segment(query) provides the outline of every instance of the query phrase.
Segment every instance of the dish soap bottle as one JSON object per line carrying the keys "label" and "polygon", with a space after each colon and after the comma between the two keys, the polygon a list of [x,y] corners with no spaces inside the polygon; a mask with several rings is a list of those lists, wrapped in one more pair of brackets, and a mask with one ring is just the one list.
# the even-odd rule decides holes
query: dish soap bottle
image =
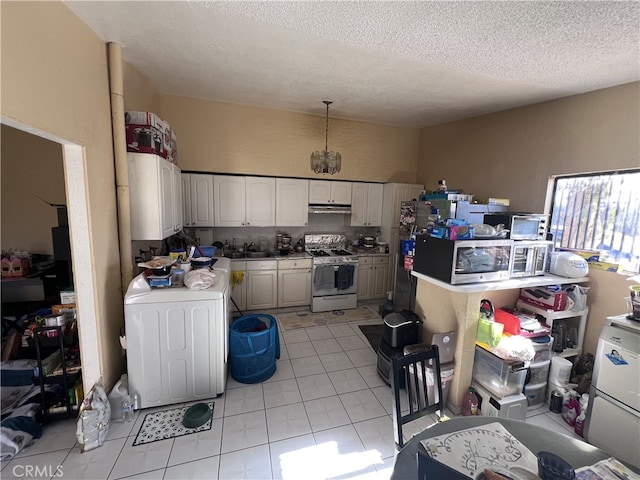
{"label": "dish soap bottle", "polygon": [[478,415],[478,406],[479,402],[474,387],[470,386],[468,390],[465,394],[462,404],[462,415],[465,416]]}

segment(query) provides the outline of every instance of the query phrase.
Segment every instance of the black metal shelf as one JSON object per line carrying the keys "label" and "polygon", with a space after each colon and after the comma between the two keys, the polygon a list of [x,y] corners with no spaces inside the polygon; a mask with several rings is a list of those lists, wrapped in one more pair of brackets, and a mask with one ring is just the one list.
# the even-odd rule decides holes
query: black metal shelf
{"label": "black metal shelf", "polygon": [[[76,414],[78,410],[78,405],[71,402],[69,395],[69,389],[73,387],[81,376],[81,369],[71,372],[67,372],[68,360],[65,354],[65,349],[78,344],[78,335],[63,335],[64,326],[46,326],[34,328],[33,337],[36,354],[38,370],[38,376],[34,377],[34,381],[40,386],[41,396],[41,416],[45,422],[57,416],[69,417]],[[62,374],[43,373],[42,355],[43,349],[49,349],[56,347],[60,350]],[[45,393],[45,386],[54,384],[63,385],[63,394],[51,401]],[[56,335],[52,337],[47,336],[47,332],[55,331]]]}

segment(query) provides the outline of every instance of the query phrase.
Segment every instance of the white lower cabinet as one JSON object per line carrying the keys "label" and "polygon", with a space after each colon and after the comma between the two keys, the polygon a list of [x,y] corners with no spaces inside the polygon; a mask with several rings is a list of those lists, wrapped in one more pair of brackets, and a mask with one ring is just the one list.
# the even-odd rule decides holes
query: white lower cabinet
{"label": "white lower cabinet", "polygon": [[293,259],[291,260],[280,260],[278,263],[278,307],[286,307],[310,305],[311,299],[311,281],[312,259]]}
{"label": "white lower cabinet", "polygon": [[360,256],[358,266],[358,300],[379,299],[386,297],[388,272],[389,268],[389,255],[380,256],[371,255],[369,256]]}
{"label": "white lower cabinet", "polygon": [[247,261],[245,278],[246,286],[246,310],[258,310],[276,308],[277,306],[278,295],[277,260],[257,260],[255,261]]}

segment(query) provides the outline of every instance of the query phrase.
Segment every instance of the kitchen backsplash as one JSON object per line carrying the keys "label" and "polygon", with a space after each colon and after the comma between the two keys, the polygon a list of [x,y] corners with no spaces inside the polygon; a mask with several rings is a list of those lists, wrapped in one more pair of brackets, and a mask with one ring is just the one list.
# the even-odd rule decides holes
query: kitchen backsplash
{"label": "kitchen backsplash", "polygon": [[200,228],[186,228],[185,233],[198,241],[200,245],[210,245],[214,242],[218,241],[224,244],[227,240],[230,244],[235,237],[237,245],[254,242],[258,245],[268,242],[269,246],[273,249],[276,239],[276,233],[285,233],[292,237],[292,243],[295,243],[307,233],[345,233],[347,240],[356,240],[359,234],[366,236],[374,236],[380,227],[357,227],[345,226],[345,216],[337,214],[318,214],[309,216],[309,226],[301,227],[224,227]]}

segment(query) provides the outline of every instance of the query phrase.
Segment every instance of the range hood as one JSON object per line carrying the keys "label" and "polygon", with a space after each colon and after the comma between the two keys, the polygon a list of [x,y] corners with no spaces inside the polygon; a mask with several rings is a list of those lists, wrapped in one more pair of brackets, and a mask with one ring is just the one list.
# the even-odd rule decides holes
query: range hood
{"label": "range hood", "polygon": [[318,214],[351,214],[351,205],[341,205],[319,204],[309,204],[309,213]]}

